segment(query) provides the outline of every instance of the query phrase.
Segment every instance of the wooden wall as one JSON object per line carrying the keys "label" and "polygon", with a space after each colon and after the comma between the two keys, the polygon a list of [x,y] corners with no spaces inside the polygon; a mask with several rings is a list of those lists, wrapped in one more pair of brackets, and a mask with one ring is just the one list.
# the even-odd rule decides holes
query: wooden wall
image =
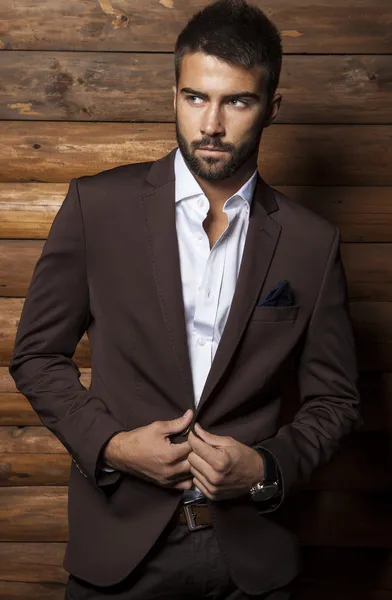
{"label": "wooden wall", "polygon": [[[67,538],[67,485],[70,459],[60,442],[44,429],[26,399],[17,392],[7,370],[21,309],[35,264],[54,217],[65,196],[69,179],[124,163],[156,159],[175,146],[171,93],[173,44],[178,33],[194,10],[208,3],[204,0],[66,0],[1,0],[0,7],[0,288],[0,599],[60,600],[67,577],[61,565]],[[286,518],[298,532],[304,547],[305,564],[297,597],[302,600],[327,599],[385,600],[392,597],[392,73],[392,0],[269,0],[257,2],[281,29],[285,52],[280,88],[284,99],[277,123],[265,131],[260,154],[260,171],[267,181],[335,223],[342,232],[342,253],[348,277],[352,315],[358,344],[365,426],[292,502]],[[89,382],[90,361],[87,341],[84,337],[74,355],[86,386]],[[294,401],[289,393],[286,415],[295,410]]]}

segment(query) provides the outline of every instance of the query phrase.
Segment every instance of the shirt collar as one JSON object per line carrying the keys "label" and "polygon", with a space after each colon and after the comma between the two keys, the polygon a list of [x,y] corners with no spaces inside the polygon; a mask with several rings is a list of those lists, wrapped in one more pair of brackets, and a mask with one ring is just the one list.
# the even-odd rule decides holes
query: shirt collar
{"label": "shirt collar", "polygon": [[[176,203],[180,201],[196,195],[205,194],[188,167],[179,148],[177,148],[174,164],[175,178],[175,199]],[[235,194],[234,194],[226,201],[225,205],[235,196],[240,197],[250,205],[252,201],[253,196],[257,181],[257,168],[251,176]]]}

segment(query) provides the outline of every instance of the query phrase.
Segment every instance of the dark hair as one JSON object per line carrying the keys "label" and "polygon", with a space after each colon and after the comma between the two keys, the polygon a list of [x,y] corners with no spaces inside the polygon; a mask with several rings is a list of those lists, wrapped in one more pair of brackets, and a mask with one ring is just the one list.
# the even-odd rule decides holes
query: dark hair
{"label": "dark hair", "polygon": [[271,101],[279,82],[282,59],[281,37],[278,29],[259,8],[248,4],[245,0],[219,0],[204,8],[193,16],[177,38],[174,55],[176,83],[178,84],[182,60],[185,55],[201,51],[230,63],[250,68],[254,66],[262,67],[266,76],[267,102]]}

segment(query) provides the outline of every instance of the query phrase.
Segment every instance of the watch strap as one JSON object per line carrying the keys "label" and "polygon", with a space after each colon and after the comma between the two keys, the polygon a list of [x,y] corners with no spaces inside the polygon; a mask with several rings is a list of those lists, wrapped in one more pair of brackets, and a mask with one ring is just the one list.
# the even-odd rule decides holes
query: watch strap
{"label": "watch strap", "polygon": [[262,447],[257,446],[252,448],[257,451],[261,456],[263,460],[264,468],[264,477],[262,483],[267,485],[271,483],[278,481],[280,485],[280,472],[275,459],[273,455],[269,451]]}

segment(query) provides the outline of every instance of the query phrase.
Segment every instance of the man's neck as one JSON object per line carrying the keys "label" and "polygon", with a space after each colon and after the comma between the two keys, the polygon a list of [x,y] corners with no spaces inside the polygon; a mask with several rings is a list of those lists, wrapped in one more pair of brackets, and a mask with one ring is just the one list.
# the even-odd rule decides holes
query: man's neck
{"label": "man's neck", "polygon": [[221,215],[224,204],[226,200],[236,193],[249,179],[252,175],[257,167],[257,159],[252,159],[240,168],[234,176],[225,180],[213,181],[208,181],[194,175],[196,179],[210,203],[210,209],[212,217]]}

